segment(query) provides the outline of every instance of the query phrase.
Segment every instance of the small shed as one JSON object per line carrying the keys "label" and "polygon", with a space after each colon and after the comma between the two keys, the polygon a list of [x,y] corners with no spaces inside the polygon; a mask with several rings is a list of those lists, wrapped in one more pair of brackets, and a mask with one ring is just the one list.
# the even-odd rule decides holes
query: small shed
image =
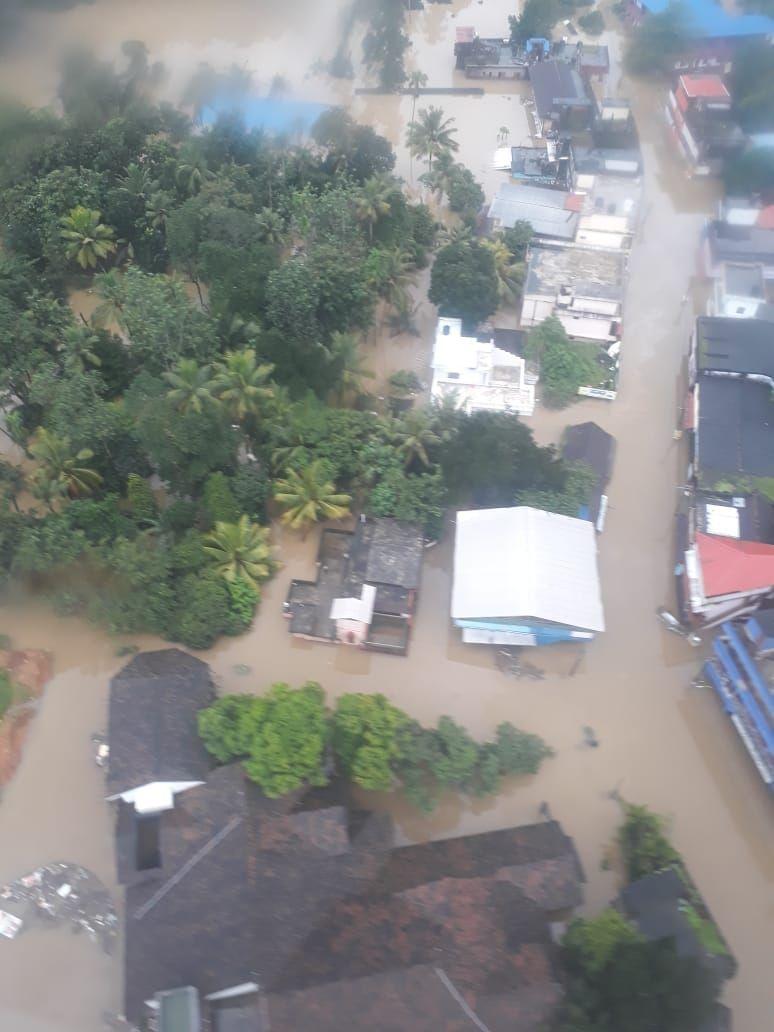
{"label": "small shed", "polygon": [[595,475],[595,479],[588,502],[578,513],[579,518],[589,520],[598,532],[603,530],[607,507],[607,497],[605,490],[611,476],[615,450],[615,439],[594,422],[591,421],[568,427],[565,432],[562,450],[562,457],[569,462],[582,464],[591,469]]}

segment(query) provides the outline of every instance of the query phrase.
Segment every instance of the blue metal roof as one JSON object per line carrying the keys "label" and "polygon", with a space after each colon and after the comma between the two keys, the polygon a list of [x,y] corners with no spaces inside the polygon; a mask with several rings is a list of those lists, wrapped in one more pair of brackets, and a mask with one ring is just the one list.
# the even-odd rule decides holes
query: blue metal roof
{"label": "blue metal roof", "polygon": [[[683,0],[682,4],[687,16],[692,35],[701,38],[714,38],[774,35],[774,19],[764,15],[752,14],[733,15],[726,11],[714,0]],[[645,8],[652,13],[660,13],[673,4],[674,0],[643,0]]]}
{"label": "blue metal roof", "polygon": [[292,132],[307,132],[323,112],[330,107],[320,103],[280,98],[248,96],[237,100],[224,98],[213,102],[202,110],[200,118],[203,125],[209,126],[215,123],[220,115],[235,113],[241,117],[247,130],[260,129],[275,133]]}

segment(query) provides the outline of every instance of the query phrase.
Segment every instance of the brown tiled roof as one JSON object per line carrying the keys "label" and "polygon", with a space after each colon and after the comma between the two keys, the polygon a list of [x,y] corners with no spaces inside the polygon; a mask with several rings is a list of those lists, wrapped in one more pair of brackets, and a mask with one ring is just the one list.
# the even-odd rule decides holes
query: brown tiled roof
{"label": "brown tiled roof", "polygon": [[338,786],[272,802],[245,780],[239,764],[217,769],[203,786],[186,791],[162,821],[160,876],[127,888],[125,1010],[130,1020],[139,1020],[145,1002],[159,990],[193,984],[202,995],[251,981],[262,987],[257,1013],[268,1015],[272,1032],[430,1031],[470,1029],[469,1007],[492,1032],[519,1032],[538,1028],[554,1007],[559,991],[553,972],[546,912],[579,901],[582,876],[572,845],[555,822],[394,849],[389,818],[354,809]]}

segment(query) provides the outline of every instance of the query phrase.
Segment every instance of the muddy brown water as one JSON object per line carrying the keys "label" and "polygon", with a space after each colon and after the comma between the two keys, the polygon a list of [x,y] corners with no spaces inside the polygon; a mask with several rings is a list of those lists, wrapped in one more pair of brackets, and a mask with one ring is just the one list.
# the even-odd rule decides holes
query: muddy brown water
{"label": "muddy brown water", "polygon": [[[390,809],[405,840],[456,835],[534,820],[544,800],[578,844],[588,878],[586,909],[594,912],[615,894],[616,875],[599,867],[619,817],[613,791],[670,816],[673,836],[741,965],[726,994],[738,1032],[763,1032],[774,1009],[769,973],[774,873],[771,801],[712,695],[690,686],[700,658],[683,641],[664,632],[653,616],[658,605],[670,604],[674,501],[686,467],[679,442],[673,440],[691,312],[682,299],[690,291],[699,226],[715,200],[711,185],[687,182],[665,145],[659,91],[622,81],[621,92],[634,100],[646,165],[645,226],[631,256],[620,393],[615,404],[585,401],[559,414],[539,407],[530,423],[541,443],[556,442],[566,423],[594,419],[616,436],[618,447],[607,525],[598,545],[607,631],[583,653],[570,648],[536,651],[530,660],[547,671],[543,682],[514,680],[496,671],[491,649],[462,646],[448,619],[454,531],[426,554],[417,621],[408,658],[387,657],[292,640],[280,611],[290,577],[313,575],[315,535],[303,541],[277,529],[274,540],[283,569],[268,587],[252,631],[205,654],[223,691],[261,691],[273,681],[319,680],[331,696],[344,691],[380,691],[424,722],[448,712],[478,736],[489,735],[503,718],[542,735],[556,751],[537,776],[513,780],[498,796],[477,803],[449,794],[430,818],[420,816],[395,797],[371,797],[371,803]],[[0,611],[0,628],[20,646],[50,648],[56,672],[30,734],[22,765],[0,804],[0,883],[48,860],[64,859],[90,867],[113,888],[111,822],[88,736],[105,725],[108,678],[122,663],[114,654],[119,643],[76,619],[59,619],[38,601],[11,593]],[[170,91],[203,59],[222,66],[248,62],[262,83],[281,72],[298,93],[349,100],[352,86],[306,75],[313,61],[333,53],[343,4],[335,0],[289,0],[284,4],[223,0],[216,6],[199,0],[99,0],[61,15],[31,19],[13,54],[0,65],[0,84],[31,103],[46,102],[55,90],[55,63],[65,41],[76,38],[110,57],[124,38],[142,38],[170,68]],[[120,967],[89,941],[66,932],[33,930],[12,942],[0,941],[0,1027],[15,1032],[99,1032],[101,1012],[119,1001]],[[409,16],[413,45],[408,63],[425,71],[433,85],[454,84],[452,49],[456,24],[474,24],[482,34],[504,35],[511,2],[457,0]],[[515,143],[527,129],[514,84],[492,84],[484,98],[434,98],[458,123],[461,157],[483,181],[489,198],[501,180],[489,167],[498,129],[507,124]],[[425,302],[418,314],[419,338],[374,331],[364,348],[381,381],[395,368],[412,368],[426,378],[434,324],[434,310]],[[402,142],[412,98],[353,98],[353,111],[398,144],[399,171],[409,180],[412,170]],[[597,750],[582,745],[584,725],[592,726],[601,744]],[[89,311],[93,296],[81,294],[74,302]],[[617,55],[619,38],[610,31],[605,36]],[[141,648],[159,644],[138,637]]]}

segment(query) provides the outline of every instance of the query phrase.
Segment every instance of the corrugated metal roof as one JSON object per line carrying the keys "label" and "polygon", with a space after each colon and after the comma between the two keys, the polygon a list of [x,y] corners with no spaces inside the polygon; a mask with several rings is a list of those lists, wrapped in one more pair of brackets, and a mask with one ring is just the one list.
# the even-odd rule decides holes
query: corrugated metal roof
{"label": "corrugated metal roof", "polygon": [[591,631],[604,631],[604,619],[597,568],[597,550],[594,526],[586,521],[523,506],[458,512],[456,525],[452,618],[458,620],[528,617]]}
{"label": "corrugated metal roof", "polygon": [[489,208],[489,218],[495,220],[504,228],[510,228],[518,221],[525,221],[531,224],[536,235],[574,241],[579,215],[575,212],[566,209],[570,195],[565,192],[537,187],[507,184],[501,184],[498,193]]}

